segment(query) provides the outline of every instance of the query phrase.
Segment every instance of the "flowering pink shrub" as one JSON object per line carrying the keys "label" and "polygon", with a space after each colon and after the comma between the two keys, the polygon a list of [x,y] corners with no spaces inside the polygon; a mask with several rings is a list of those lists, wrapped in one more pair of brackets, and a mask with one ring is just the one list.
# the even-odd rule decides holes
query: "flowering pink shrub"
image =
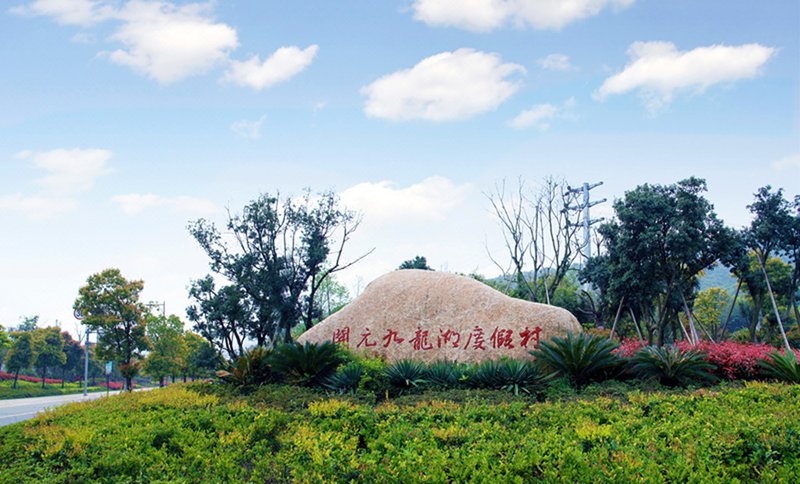
{"label": "flowering pink shrub", "polygon": [[[24,375],[19,375],[19,380],[36,383],[41,383],[41,378],[32,376]],[[0,380],[14,380],[14,374],[0,371]],[[62,380],[60,379],[56,379],[46,378],[45,381],[46,384],[61,384]]]}
{"label": "flowering pink shrub", "polygon": [[637,339],[624,339],[618,348],[614,350],[614,354],[619,357],[628,358],[633,357],[636,353],[642,349],[647,346],[647,342]]}
{"label": "flowering pink shrub", "polygon": [[108,385],[104,382],[100,382],[97,386],[106,387],[106,386],[111,390],[120,390],[123,388],[123,384],[119,382],[109,382]]}
{"label": "flowering pink shrub", "polygon": [[759,374],[758,361],[767,357],[775,348],[766,344],[741,343],[730,341],[715,343],[708,341],[702,341],[693,346],[687,342],[680,342],[676,345],[683,351],[693,349],[705,352],[708,361],[716,366],[715,373],[718,377],[731,380],[738,379],[749,379],[756,378]]}

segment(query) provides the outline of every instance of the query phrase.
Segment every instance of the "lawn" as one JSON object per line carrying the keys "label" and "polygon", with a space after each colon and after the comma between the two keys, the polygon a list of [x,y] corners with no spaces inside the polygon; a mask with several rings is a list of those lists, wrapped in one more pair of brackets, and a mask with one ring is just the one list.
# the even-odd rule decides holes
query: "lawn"
{"label": "lawn", "polygon": [[[83,392],[83,382],[68,382],[62,390],[61,383],[55,384],[46,384],[44,390],[39,382],[37,383],[19,380],[16,389],[12,388],[13,381],[7,380],[0,380],[0,400],[22,398],[49,396],[56,395],[73,394]],[[105,391],[107,389],[103,386],[89,386],[89,392]]]}
{"label": "lawn", "polygon": [[58,408],[30,421],[0,428],[0,474],[5,480],[161,482],[271,482],[364,481],[368,482],[453,481],[523,482],[535,480],[584,482],[637,480],[715,482],[747,481],[796,482],[800,474],[800,385],[748,382],[690,390],[642,391],[636,387],[618,383],[589,386],[581,393],[548,394],[547,400],[488,390],[456,390],[404,396],[377,403],[342,396],[332,397],[308,389],[268,384],[248,395],[231,394],[218,385],[202,384],[181,385]]}

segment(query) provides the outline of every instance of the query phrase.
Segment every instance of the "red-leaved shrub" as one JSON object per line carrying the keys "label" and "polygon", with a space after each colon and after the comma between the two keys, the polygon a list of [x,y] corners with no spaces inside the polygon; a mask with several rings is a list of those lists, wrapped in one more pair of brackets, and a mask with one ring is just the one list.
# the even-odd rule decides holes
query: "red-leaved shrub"
{"label": "red-leaved shrub", "polygon": [[708,341],[702,341],[693,346],[686,341],[676,344],[683,352],[692,349],[700,350],[707,355],[707,361],[717,366],[713,373],[718,377],[731,380],[738,379],[752,379],[758,377],[759,373],[758,362],[776,349],[766,344],[741,343],[730,341],[715,343]]}
{"label": "red-leaved shrub", "polygon": [[[19,375],[19,380],[36,383],[41,383],[41,378],[39,377],[24,375]],[[14,374],[0,371],[0,380],[14,380]],[[46,378],[45,381],[46,384],[61,384],[62,380],[60,379],[56,379]]]}
{"label": "red-leaved shrub", "polygon": [[647,342],[639,339],[633,339],[625,338],[621,343],[619,347],[612,352],[617,356],[624,358],[629,358],[633,357],[636,353],[647,346]]}

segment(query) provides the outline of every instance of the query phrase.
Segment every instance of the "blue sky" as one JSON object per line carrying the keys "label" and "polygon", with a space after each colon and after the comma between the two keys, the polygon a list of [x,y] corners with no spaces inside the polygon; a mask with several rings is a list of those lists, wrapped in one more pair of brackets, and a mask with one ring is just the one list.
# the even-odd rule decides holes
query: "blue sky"
{"label": "blue sky", "polygon": [[[8,0],[0,16],[0,324],[15,325],[20,316],[35,314],[72,330],[71,304],[87,276],[108,267],[119,267],[127,277],[145,280],[145,300],[166,301],[167,310],[183,316],[188,282],[207,273],[207,261],[186,231],[187,222],[202,217],[221,223],[227,206],[235,211],[263,191],[297,194],[304,188],[337,190],[347,204],[365,217],[347,252],[353,256],[375,247],[375,253],[340,277],[354,291],[413,255],[425,255],[434,268],[496,275],[485,249],[501,242],[484,196],[500,180],[523,176],[531,186],[550,174],[573,183],[605,181],[593,194],[613,200],[641,183],[671,183],[693,175],[708,179],[710,199],[728,225],[748,224],[747,206],[759,185],[781,186],[793,195],[800,192],[800,5],[797,1],[509,0],[264,1],[170,2],[107,0]],[[608,215],[610,203],[596,211]]]}

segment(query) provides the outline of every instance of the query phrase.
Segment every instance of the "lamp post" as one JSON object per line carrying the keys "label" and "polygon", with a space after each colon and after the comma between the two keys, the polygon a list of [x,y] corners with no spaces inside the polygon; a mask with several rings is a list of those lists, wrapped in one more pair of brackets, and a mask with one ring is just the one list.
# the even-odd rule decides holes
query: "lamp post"
{"label": "lamp post", "polygon": [[[89,356],[89,329],[87,325],[86,330],[85,355],[84,374],[84,390],[83,395],[86,396],[88,395],[88,378]],[[80,321],[84,319],[83,313],[79,310],[75,309],[73,314],[76,319]]]}

